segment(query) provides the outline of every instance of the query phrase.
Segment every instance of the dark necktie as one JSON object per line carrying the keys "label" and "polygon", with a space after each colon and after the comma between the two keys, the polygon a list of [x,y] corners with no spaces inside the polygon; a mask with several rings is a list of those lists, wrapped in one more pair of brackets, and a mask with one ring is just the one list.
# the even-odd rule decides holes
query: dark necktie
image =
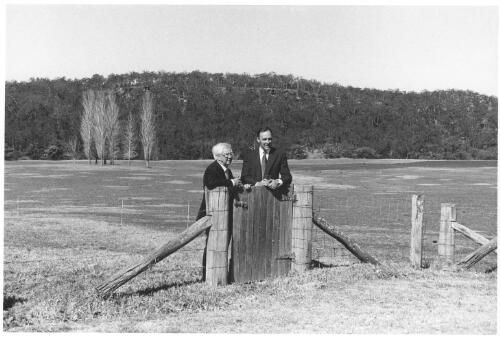
{"label": "dark necktie", "polygon": [[261,169],[262,179],[265,179],[265,172],[267,160],[266,155],[266,153],[264,152],[261,159]]}
{"label": "dark necktie", "polygon": [[231,179],[231,177],[232,175],[230,170],[229,169],[228,167],[225,171],[225,175],[227,180]]}

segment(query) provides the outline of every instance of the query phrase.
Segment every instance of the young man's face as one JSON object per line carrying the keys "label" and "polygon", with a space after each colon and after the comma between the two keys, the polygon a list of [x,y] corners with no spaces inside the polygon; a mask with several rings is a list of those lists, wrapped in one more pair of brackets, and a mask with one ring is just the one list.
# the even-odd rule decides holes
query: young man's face
{"label": "young man's face", "polygon": [[257,137],[257,141],[260,145],[260,146],[264,151],[269,152],[271,148],[272,144],[272,134],[270,131],[260,132],[258,139]]}

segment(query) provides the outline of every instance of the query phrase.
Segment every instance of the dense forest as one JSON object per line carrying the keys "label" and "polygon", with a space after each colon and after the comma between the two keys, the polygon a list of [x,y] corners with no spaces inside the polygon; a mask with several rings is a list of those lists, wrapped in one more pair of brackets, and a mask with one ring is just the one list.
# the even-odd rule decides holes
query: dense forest
{"label": "dense forest", "polygon": [[[29,158],[33,159],[54,158],[47,154],[55,148],[66,149],[72,138],[79,137],[82,112],[82,94],[89,89],[113,91],[119,110],[119,120],[124,126],[129,114],[139,116],[143,94],[148,90],[154,98],[154,113],[156,132],[154,159],[192,159],[211,158],[211,148],[217,141],[231,142],[237,158],[245,148],[253,145],[255,130],[264,125],[272,127],[276,145],[286,148],[291,158],[304,158],[312,154],[325,158],[346,157],[388,158],[469,159],[497,159],[497,125],[498,97],[458,90],[411,92],[354,88],[272,73],[258,75],[210,73],[194,71],[189,73],[148,72],[103,76],[71,80],[63,78],[54,79],[36,78],[26,82],[6,81],[5,96],[5,159]],[[80,144],[78,152],[80,158],[85,158]]]}

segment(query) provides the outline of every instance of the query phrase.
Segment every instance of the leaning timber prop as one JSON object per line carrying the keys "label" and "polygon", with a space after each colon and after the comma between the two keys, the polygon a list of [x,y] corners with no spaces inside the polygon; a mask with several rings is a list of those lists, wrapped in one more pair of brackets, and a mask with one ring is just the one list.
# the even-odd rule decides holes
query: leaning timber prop
{"label": "leaning timber prop", "polygon": [[497,248],[497,237],[494,238],[473,252],[457,263],[457,267],[467,269],[471,267],[491,252]]}
{"label": "leaning timber prop", "polygon": [[[481,245],[486,245],[489,241],[489,239],[461,224],[455,222],[451,224],[451,225],[453,229],[461,233],[473,241]],[[492,252],[496,254],[496,250]]]}
{"label": "leaning timber prop", "polygon": [[104,297],[108,296],[117,289],[124,284],[150,267],[159,262],[193,240],[207,229],[211,227],[212,223],[210,214],[200,219],[194,223],[175,238],[166,243],[157,250],[145,258],[141,262],[121,271],[110,278],[104,283],[100,285],[96,288],[99,294]]}
{"label": "leaning timber prop", "polygon": [[379,261],[369,254],[361,249],[358,244],[339,230],[334,226],[330,224],[324,219],[320,217],[313,213],[313,221],[318,227],[341,243],[347,249],[363,263],[369,263],[375,265],[382,265]]}

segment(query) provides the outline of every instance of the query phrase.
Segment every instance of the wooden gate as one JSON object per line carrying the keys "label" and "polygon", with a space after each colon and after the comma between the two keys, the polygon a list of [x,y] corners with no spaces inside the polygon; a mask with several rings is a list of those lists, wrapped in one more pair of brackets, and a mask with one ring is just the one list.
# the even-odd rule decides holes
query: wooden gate
{"label": "wooden gate", "polygon": [[281,193],[274,193],[264,187],[255,187],[249,192],[241,192],[236,199],[234,205],[232,238],[233,240],[230,279],[235,282],[245,282],[265,279],[287,274],[290,270],[293,257],[292,250],[292,222],[293,212],[292,207],[293,185],[288,191]]}

